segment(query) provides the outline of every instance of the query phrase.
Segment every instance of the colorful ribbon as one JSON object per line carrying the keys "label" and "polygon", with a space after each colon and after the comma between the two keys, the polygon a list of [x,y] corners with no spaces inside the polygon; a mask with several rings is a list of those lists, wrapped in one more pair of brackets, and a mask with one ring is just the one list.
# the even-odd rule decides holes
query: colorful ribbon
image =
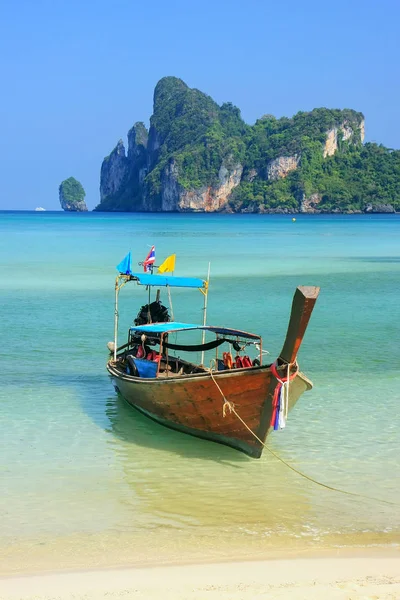
{"label": "colorful ribbon", "polygon": [[[282,378],[278,374],[276,362],[271,365],[271,372],[278,382],[274,392],[272,406],[273,408],[270,426],[277,430],[284,428],[286,424],[286,419],[288,410],[289,394],[289,384],[296,376],[298,372],[298,369],[288,377],[287,376]],[[290,365],[288,365],[288,373],[289,371]]]}

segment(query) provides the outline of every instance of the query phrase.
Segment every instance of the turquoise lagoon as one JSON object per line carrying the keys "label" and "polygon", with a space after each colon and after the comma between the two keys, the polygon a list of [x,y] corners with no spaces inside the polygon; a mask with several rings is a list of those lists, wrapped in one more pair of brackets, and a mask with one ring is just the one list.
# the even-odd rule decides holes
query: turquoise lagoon
{"label": "turquoise lagoon", "polygon": [[[296,216],[236,215],[79,214],[0,212],[1,363],[0,412],[1,485],[0,564],[4,572],[271,556],[352,547],[393,546],[400,542],[400,511],[398,506],[332,492],[301,478],[265,451],[260,461],[251,459],[231,449],[165,429],[135,412],[116,395],[105,369],[107,342],[112,339],[115,266],[130,249],[135,262],[143,260],[150,245],[156,244],[157,263],[174,251],[177,255],[176,274],[206,277],[209,261],[212,268],[207,322],[259,332],[273,360],[283,343],[293,293],[296,285],[320,285],[321,293],[299,355],[300,368],[314,381],[314,389],[303,396],[290,416],[287,429],[269,437],[270,447],[294,467],[329,485],[396,503],[400,500],[400,418],[399,300],[400,296],[400,216]],[[173,296],[175,317],[192,322],[201,320],[202,298],[197,291],[178,290]],[[121,292],[121,338],[146,298],[144,289],[132,285]]]}

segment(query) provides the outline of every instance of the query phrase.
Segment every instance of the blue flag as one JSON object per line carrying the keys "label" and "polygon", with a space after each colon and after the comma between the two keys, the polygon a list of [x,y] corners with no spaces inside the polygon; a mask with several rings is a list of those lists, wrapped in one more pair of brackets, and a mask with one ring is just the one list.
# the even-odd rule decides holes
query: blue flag
{"label": "blue flag", "polygon": [[117,270],[122,274],[131,275],[132,273],[131,266],[131,253],[130,251],[116,267]]}

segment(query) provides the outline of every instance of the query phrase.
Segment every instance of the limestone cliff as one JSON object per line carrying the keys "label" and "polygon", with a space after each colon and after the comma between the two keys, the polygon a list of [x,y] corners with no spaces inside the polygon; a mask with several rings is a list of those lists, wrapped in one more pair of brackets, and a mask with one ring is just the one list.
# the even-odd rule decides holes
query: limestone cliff
{"label": "limestone cliff", "polygon": [[193,189],[185,189],[179,182],[179,169],[175,162],[173,160],[165,169],[163,173],[162,180],[161,205],[160,210],[167,212],[175,211],[182,212],[215,212],[224,209],[227,203],[232,190],[240,183],[243,170],[243,166],[239,163],[228,167],[223,161],[218,173],[218,181],[215,185],[203,186]]}
{"label": "limestone cliff", "polygon": [[148,132],[143,122],[137,122],[131,129],[128,133],[128,158],[131,163],[134,163],[146,155],[147,146],[148,142]]}
{"label": "limestone cliff", "polygon": [[100,200],[102,201],[111,196],[115,196],[120,192],[121,188],[125,181],[129,172],[129,161],[126,156],[125,148],[122,140],[120,140],[109,156],[104,159],[101,169],[100,182]]}
{"label": "limestone cliff", "polygon": [[356,143],[363,143],[365,136],[365,123],[364,119],[360,123],[355,126],[347,121],[343,121],[339,126],[336,126],[328,130],[323,154],[324,158],[334,155],[338,148],[339,142],[352,140]]}
{"label": "limestone cliff", "polygon": [[149,169],[147,148],[148,144],[148,131],[142,122],[137,122],[128,133],[128,155],[130,174],[130,186],[133,190],[133,197],[134,195],[134,190],[143,190],[143,183]]}
{"label": "limestone cliff", "polygon": [[301,156],[294,155],[296,156],[282,156],[275,159],[271,161],[267,164],[267,179],[274,181],[280,178],[285,178],[289,173],[297,168]]}
{"label": "limestone cliff", "polygon": [[[240,184],[243,168],[237,148],[233,147],[226,133],[226,125],[233,123],[240,129],[245,127],[238,110],[229,103],[220,107],[208,96],[197,90],[191,89],[178,78],[166,77],[157,84],[154,94],[154,111],[150,121],[149,133],[143,123],[136,123],[128,133],[128,153],[126,157],[122,140],[104,161],[101,169],[100,196],[101,202],[96,210],[179,211],[203,211],[210,212],[222,210],[229,200],[232,190]],[[207,132],[213,130],[212,136]]]}
{"label": "limestone cliff", "polygon": [[74,178],[70,177],[62,182],[59,187],[59,199],[61,207],[64,211],[75,212],[84,212],[88,210],[84,200],[85,196],[85,192],[81,183]]}
{"label": "limestone cliff", "polygon": [[366,212],[400,210],[400,153],[374,144],[364,144],[364,115],[351,109],[317,108],[309,112],[299,112],[291,118],[279,118],[266,114],[250,126],[242,120],[239,109],[229,102],[219,105],[209,96],[196,89],[188,87],[182,80],[175,77],[164,77],[155,86],[149,131],[142,122],[137,122],[128,133],[127,153],[121,140],[102,164],[100,185],[100,202],[95,211],[213,212],[220,211],[270,213]]}

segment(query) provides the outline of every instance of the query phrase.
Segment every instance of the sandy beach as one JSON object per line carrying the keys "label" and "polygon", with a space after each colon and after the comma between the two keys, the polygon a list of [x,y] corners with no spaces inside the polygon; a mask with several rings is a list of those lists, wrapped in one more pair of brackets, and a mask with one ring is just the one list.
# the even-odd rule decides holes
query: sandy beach
{"label": "sandy beach", "polygon": [[145,598],[152,600],[190,600],[217,599],[242,600],[273,599],[314,600],[375,600],[380,599],[395,600],[400,598],[400,554],[394,551],[372,556],[325,558],[299,558],[295,559],[174,566],[62,573],[4,578],[0,580],[0,600],[103,600]]}

